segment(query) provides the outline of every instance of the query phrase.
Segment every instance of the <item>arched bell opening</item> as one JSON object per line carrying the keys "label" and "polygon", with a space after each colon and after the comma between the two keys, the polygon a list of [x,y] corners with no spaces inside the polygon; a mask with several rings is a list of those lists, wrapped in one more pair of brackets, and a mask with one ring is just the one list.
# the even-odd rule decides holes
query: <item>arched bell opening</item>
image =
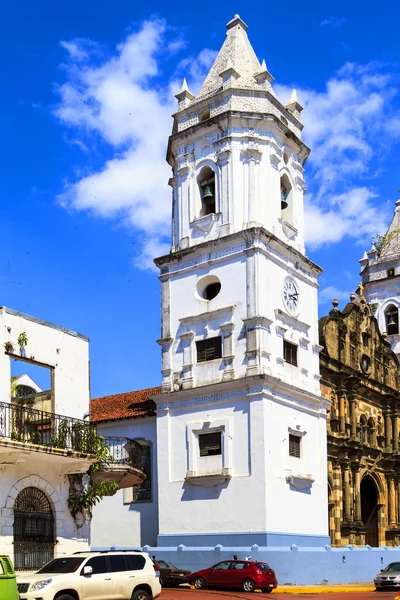
{"label": "arched bell opening", "polygon": [[291,184],[289,178],[286,174],[283,174],[280,179],[280,191],[281,213],[281,219],[293,225],[294,216],[293,207],[293,192]]}
{"label": "arched bell opening", "polygon": [[372,477],[367,474],[362,480],[360,485],[361,505],[361,517],[366,529],[365,539],[365,543],[373,547],[378,547],[378,520],[379,516],[378,495],[378,489]]}
{"label": "arched bell opening", "polygon": [[45,493],[36,487],[26,487],[17,496],[14,506],[14,522],[13,526],[14,542],[14,564],[16,570],[37,570],[54,558],[55,539],[54,530],[54,514],[49,500]]}
{"label": "arched bell opening", "polygon": [[204,216],[210,214],[216,213],[215,176],[215,172],[209,167],[207,166],[202,168],[197,178],[198,185],[200,194],[201,204],[200,216]]}
{"label": "arched bell opening", "polygon": [[394,335],[399,333],[399,319],[398,308],[392,304],[385,311],[385,315],[386,331],[388,335]]}

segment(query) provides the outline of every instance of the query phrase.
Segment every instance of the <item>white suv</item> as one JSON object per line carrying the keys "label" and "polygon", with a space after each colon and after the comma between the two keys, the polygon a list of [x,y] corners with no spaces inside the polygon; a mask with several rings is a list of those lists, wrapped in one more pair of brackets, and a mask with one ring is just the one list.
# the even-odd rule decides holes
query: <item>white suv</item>
{"label": "white suv", "polygon": [[161,592],[159,573],[149,556],[145,553],[132,551],[126,552],[106,551],[104,552],[82,552],[71,555],[54,559],[36,573],[17,577],[17,585],[21,600],[142,600],[152,600],[158,597]]}

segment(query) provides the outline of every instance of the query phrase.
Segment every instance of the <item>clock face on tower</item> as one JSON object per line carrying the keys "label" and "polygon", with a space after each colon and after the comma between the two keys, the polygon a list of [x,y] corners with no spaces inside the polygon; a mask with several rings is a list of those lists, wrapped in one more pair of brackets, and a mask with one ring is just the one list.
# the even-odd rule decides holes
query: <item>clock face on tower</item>
{"label": "clock face on tower", "polygon": [[282,293],[284,305],[286,309],[289,313],[294,314],[298,312],[300,295],[298,287],[295,281],[290,277],[286,277],[283,283]]}

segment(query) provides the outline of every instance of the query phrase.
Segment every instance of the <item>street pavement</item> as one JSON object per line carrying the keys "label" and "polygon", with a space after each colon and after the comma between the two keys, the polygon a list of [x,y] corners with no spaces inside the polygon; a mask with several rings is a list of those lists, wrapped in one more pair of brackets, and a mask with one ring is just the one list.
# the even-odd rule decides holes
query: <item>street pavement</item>
{"label": "street pavement", "polygon": [[[269,594],[262,594],[261,592],[249,593],[245,593],[240,591],[204,590],[196,590],[185,588],[165,588],[162,592],[159,600],[262,600],[282,600],[283,590],[279,592],[273,592]],[[304,593],[295,593],[289,592],[288,596],[288,600],[312,598],[316,600],[384,600],[388,599],[393,600],[398,595],[396,591],[375,592],[372,588],[368,591],[363,590],[359,591],[355,586],[354,591],[341,591],[339,587],[333,592],[320,591],[310,592],[306,587]],[[348,587],[344,589],[348,590]]]}

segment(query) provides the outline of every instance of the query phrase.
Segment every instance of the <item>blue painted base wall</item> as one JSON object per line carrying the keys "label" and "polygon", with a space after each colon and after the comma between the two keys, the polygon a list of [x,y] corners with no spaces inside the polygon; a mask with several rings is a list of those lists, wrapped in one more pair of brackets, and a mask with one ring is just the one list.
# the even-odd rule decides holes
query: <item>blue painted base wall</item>
{"label": "blue painted base wall", "polygon": [[[226,547],[219,545],[212,547],[189,547],[181,545],[177,547],[155,547],[145,546],[143,550],[160,559],[167,559],[179,567],[194,571],[208,567],[222,560],[231,559],[235,554],[240,559],[249,558],[266,562],[275,570],[279,585],[309,585],[366,582],[372,582],[375,575],[390,562],[400,561],[400,547],[394,548],[371,548],[367,546],[363,548],[356,548],[349,546],[344,548],[318,547],[299,547],[295,545],[288,547],[263,547],[256,545],[249,547]],[[129,548],[115,548],[120,550]]]}
{"label": "blue painted base wall", "polygon": [[263,532],[240,532],[193,534],[176,534],[178,535],[164,534],[158,535],[157,540],[158,547],[177,547],[178,545],[183,544],[188,547],[215,546],[220,544],[226,547],[250,547],[255,544],[259,546],[287,547],[293,545],[304,547],[317,547],[331,544],[329,536],[324,536],[271,532]]}

